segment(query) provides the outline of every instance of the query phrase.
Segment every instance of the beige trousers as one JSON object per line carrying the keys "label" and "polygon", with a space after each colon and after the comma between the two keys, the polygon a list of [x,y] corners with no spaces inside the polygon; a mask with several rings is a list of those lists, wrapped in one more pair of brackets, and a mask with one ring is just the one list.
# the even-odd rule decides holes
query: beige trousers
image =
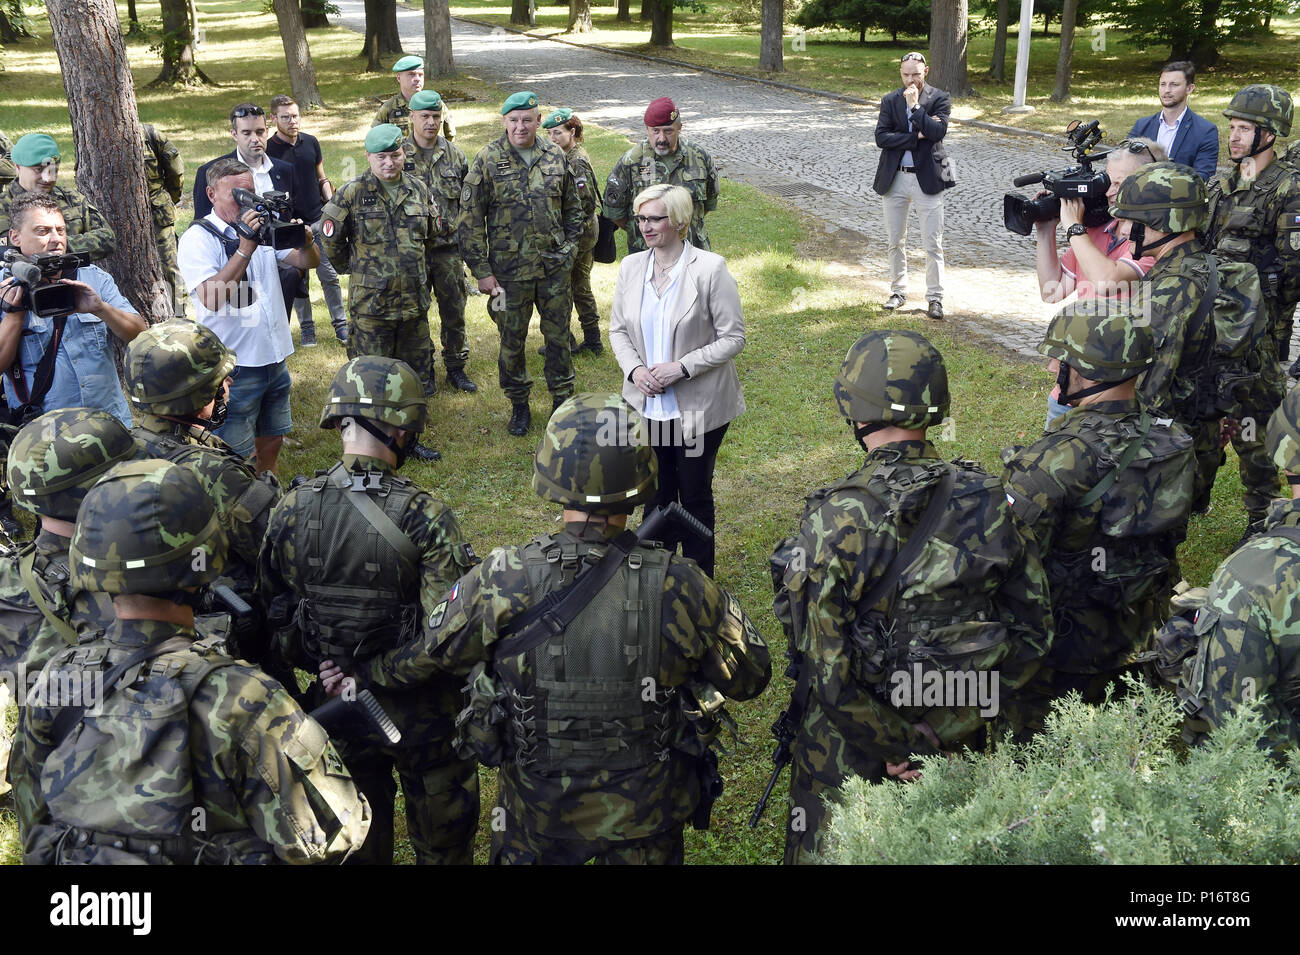
{"label": "beige trousers", "polygon": [[929,195],[923,192],[915,174],[899,170],[889,190],[882,198],[888,242],[888,251],[891,280],[891,292],[907,296],[907,269],[906,246],[908,208],[914,203],[922,233],[926,259],[926,301],[943,301],[944,264],[942,243],[943,223],[943,193]]}

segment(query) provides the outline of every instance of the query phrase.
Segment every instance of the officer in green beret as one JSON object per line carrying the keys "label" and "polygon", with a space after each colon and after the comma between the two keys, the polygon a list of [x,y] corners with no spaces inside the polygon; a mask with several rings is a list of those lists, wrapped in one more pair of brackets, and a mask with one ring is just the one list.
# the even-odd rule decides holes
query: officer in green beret
{"label": "officer in green beret", "polygon": [[[399,92],[383,102],[371,125],[375,126],[391,123],[400,126],[404,137],[411,136],[411,113],[414,108],[410,104],[412,97],[424,88],[424,60],[416,55],[406,55],[393,64],[392,71],[398,76]],[[455,126],[449,112],[443,112],[443,135],[448,142],[454,140],[456,133]]]}
{"label": "officer in green beret", "polygon": [[571,275],[572,295],[584,336],[582,344],[574,343],[573,352],[600,355],[603,349],[599,328],[599,316],[590,280],[594,257],[594,248],[599,235],[597,210],[600,203],[599,187],[588,155],[583,145],[583,123],[570,109],[562,108],[553,112],[543,123],[543,128],[548,130],[551,141],[565,151],[581,199],[584,222],[584,227]]}
{"label": "officer in green beret", "polygon": [[[422,180],[439,204],[446,219],[454,225],[459,214],[460,192],[469,165],[464,152],[441,135],[445,105],[436,91],[426,89],[415,93],[411,100],[411,132],[403,144],[406,156],[404,171]],[[441,340],[448,382],[462,391],[476,392],[477,388],[464,371],[468,356],[465,323],[466,289],[464,267],[455,238],[452,234],[431,249],[427,266],[433,294],[438,304]],[[432,387],[435,375],[435,351],[431,348],[428,370],[418,369]]]}
{"label": "officer in green beret", "polygon": [[92,261],[106,257],[115,250],[115,235],[104,216],[79,192],[57,185],[61,153],[54,139],[47,134],[36,133],[23,136],[14,144],[10,157],[17,170],[17,179],[0,192],[0,236],[8,235],[11,225],[10,206],[15,199],[31,190],[51,195],[58,203],[66,221],[68,252],[89,252]]}
{"label": "officer in green beret", "polygon": [[[403,171],[405,160],[401,129],[391,123],[373,127],[363,140],[370,170],[342,186],[324,207],[321,224],[323,249],[338,271],[350,271],[349,300],[350,329],[347,345],[348,356],[375,355],[402,359],[416,369],[428,369],[430,344],[428,321],[429,297],[428,256],[453,235],[452,226],[421,179]],[[438,460],[441,454],[417,442],[410,451],[418,460]],[[426,382],[425,396],[433,393],[433,380]]]}
{"label": "officer in green beret", "polygon": [[509,96],[502,107],[504,134],[482,149],[471,165],[462,190],[457,239],[466,263],[488,301],[488,312],[500,330],[499,377],[501,387],[512,404],[508,433],[523,437],[532,425],[528,399],[532,384],[525,364],[525,341],[534,303],[537,307],[546,348],[544,371],[555,409],[574,392],[574,378],[568,331],[572,304],[570,276],[583,230],[583,210],[574,177],[560,148],[536,135],[541,120],[536,93],[522,91]]}

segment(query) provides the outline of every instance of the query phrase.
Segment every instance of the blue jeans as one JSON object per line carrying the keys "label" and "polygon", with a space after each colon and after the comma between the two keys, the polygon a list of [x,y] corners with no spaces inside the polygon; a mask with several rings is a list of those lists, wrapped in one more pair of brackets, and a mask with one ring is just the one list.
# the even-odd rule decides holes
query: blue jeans
{"label": "blue jeans", "polygon": [[270,365],[256,367],[238,366],[230,373],[233,380],[230,391],[226,421],[214,432],[242,457],[249,458],[255,451],[255,438],[287,435],[292,429],[290,403],[289,399],[291,380],[285,361]]}

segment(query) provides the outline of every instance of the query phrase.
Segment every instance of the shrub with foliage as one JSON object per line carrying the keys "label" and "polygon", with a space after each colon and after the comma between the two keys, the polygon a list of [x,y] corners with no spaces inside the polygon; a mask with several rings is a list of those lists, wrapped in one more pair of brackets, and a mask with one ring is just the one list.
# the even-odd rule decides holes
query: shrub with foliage
{"label": "shrub with foliage", "polygon": [[832,26],[859,32],[859,42],[864,42],[866,30],[877,30],[890,33],[893,41],[897,42],[900,34],[908,36],[928,36],[930,28],[930,0],[808,0],[794,21],[804,27]]}
{"label": "shrub with foliage", "polygon": [[1300,758],[1281,766],[1256,745],[1264,728],[1257,706],[1244,706],[1202,746],[1188,751],[1179,740],[1182,714],[1173,695],[1131,680],[1127,694],[1094,708],[1073,694],[1055,705],[1044,732],[1025,745],[1002,743],[989,754],[966,752],[953,758],[925,757],[921,781],[872,785],[854,777],[844,786],[843,803],[833,807],[825,861],[850,864],[1131,864],[1294,863],[1300,855]]}

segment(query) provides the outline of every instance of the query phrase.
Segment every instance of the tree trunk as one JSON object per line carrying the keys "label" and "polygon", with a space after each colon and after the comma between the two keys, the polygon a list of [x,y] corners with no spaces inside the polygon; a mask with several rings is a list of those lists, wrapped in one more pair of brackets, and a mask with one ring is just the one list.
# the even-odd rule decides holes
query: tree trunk
{"label": "tree trunk", "polygon": [[1045,12],[1043,13],[1044,20],[1044,38],[1049,37],[1050,18],[1050,14]]}
{"label": "tree trunk", "polygon": [[639,19],[644,22],[652,19],[654,10],[656,4],[656,0],[641,0],[641,6]]}
{"label": "tree trunk", "polygon": [[784,71],[783,60],[783,34],[784,0],[762,0],[762,17],[759,68],[772,72],[780,72]]}
{"label": "tree trunk", "polygon": [[455,72],[454,67],[449,9],[448,0],[424,0],[425,66],[427,76],[448,76]]}
{"label": "tree trunk", "polygon": [[591,16],[591,0],[569,0],[568,32],[586,33],[592,31],[593,27]]}
{"label": "tree trunk", "polygon": [[302,112],[325,105],[318,88],[314,67],[301,15],[299,0],[273,0],[273,5],[285,54],[293,97]]}
{"label": "tree trunk", "polygon": [[528,0],[512,0],[510,23],[512,24],[526,26],[530,25],[530,16],[529,18],[530,6]]}
{"label": "tree trunk", "polygon": [[[122,293],[150,324],[173,316],[173,299],[154,244],[144,156],[144,141],[131,74],[114,0],[47,0],[46,5],[61,69],[73,133],[78,188],[101,210],[117,235],[116,251],[101,264],[113,275]],[[117,349],[119,368],[123,349]]]}
{"label": "tree trunk", "polygon": [[631,22],[630,7],[630,0],[618,0],[618,4],[616,18],[616,22]]}
{"label": "tree trunk", "polygon": [[650,41],[651,46],[673,47],[672,30],[673,0],[654,0]]}
{"label": "tree trunk", "polygon": [[381,6],[383,0],[364,0],[365,30],[363,47],[358,55],[366,59],[366,72],[378,72],[382,70],[382,66],[380,58],[380,23],[382,15]]}
{"label": "tree trunk", "polygon": [[300,8],[305,29],[315,29],[330,27],[327,15],[322,8],[321,0],[300,0]]}
{"label": "tree trunk", "polygon": [[196,61],[194,47],[196,28],[195,12],[188,0],[161,0],[162,25],[163,31],[162,52],[163,66],[158,76],[151,82],[150,86],[178,85],[182,86],[217,85],[201,70]]}
{"label": "tree trunk", "polygon": [[128,0],[127,6],[128,10],[128,27],[125,35],[129,37],[138,37],[143,36],[144,31],[139,21],[136,0]]}
{"label": "tree trunk", "polygon": [[1189,57],[1196,65],[1198,69],[1203,69],[1216,65],[1219,58],[1219,52],[1217,48],[1217,21],[1222,0],[1203,0],[1200,20],[1189,51]]}
{"label": "tree trunk", "polygon": [[1070,98],[1071,65],[1078,0],[1064,0],[1062,11],[1060,44],[1054,89],[1050,97],[1053,102],[1068,103]]}
{"label": "tree trunk", "polygon": [[926,82],[937,88],[945,90],[954,98],[976,95],[967,77],[967,49],[968,9],[967,0],[931,0],[930,68]]}
{"label": "tree trunk", "polygon": [[996,0],[996,12],[997,20],[993,50],[989,73],[990,77],[995,80],[1001,82],[1005,80],[1005,66],[1009,24],[1011,19],[1010,0]]}
{"label": "tree trunk", "polygon": [[404,54],[397,25],[397,0],[379,0],[381,9],[381,16],[379,30],[380,52],[388,54]]}

